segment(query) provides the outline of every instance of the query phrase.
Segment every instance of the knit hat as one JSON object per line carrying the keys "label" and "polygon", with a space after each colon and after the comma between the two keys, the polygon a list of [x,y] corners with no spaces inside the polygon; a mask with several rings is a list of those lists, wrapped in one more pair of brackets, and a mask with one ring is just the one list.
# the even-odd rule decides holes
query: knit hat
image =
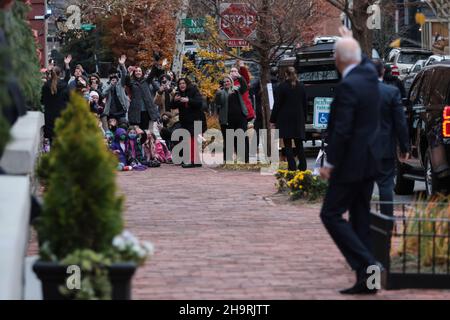
{"label": "knit hat", "polygon": [[89,95],[90,95],[90,98],[93,98],[95,96],[99,98],[99,94],[95,91],[91,91]]}

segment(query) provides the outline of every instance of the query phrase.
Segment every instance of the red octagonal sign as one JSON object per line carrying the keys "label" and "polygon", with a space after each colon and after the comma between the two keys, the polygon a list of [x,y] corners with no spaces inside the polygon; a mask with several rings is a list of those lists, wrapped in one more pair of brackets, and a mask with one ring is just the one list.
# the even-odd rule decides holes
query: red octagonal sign
{"label": "red octagonal sign", "polygon": [[257,17],[257,13],[248,5],[240,3],[231,4],[221,4],[220,24],[220,28],[223,33],[230,39],[242,39],[250,37],[254,33],[256,29]]}

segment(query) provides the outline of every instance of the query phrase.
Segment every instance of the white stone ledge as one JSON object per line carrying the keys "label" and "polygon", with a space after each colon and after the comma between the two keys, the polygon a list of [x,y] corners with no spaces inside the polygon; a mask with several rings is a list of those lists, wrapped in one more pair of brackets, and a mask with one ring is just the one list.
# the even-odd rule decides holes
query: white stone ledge
{"label": "white stone ledge", "polygon": [[24,271],[24,265],[29,233],[30,197],[30,179],[26,176],[16,176],[0,175],[0,300],[23,299]]}
{"label": "white stone ledge", "polygon": [[35,168],[36,160],[38,156],[41,137],[41,130],[44,125],[44,117],[42,112],[32,112],[28,111],[26,115],[19,118],[12,128],[11,131],[11,140],[5,148],[3,156],[0,161],[0,165],[8,174],[17,175],[33,175]]}

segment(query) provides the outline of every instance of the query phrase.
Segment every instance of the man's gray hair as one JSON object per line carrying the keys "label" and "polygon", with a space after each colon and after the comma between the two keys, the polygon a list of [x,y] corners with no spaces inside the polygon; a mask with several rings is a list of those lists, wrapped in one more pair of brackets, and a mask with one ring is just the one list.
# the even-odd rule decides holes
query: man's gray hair
{"label": "man's gray hair", "polygon": [[335,44],[335,56],[339,58],[342,62],[347,63],[360,63],[362,59],[362,52],[361,48],[359,44],[355,39],[351,38],[340,38]]}

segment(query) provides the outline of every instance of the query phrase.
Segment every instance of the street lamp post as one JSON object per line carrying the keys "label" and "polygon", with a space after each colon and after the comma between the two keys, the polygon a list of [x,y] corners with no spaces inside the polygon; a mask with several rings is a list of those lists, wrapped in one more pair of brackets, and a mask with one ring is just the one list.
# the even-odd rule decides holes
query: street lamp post
{"label": "street lamp post", "polygon": [[81,26],[81,30],[86,31],[90,31],[94,30],[95,36],[94,56],[95,69],[97,74],[99,73],[98,59],[97,52],[98,54],[99,42],[99,31],[96,25],[92,24],[82,24]]}
{"label": "street lamp post", "polygon": [[175,52],[173,60],[172,70],[178,79],[182,72],[182,65],[183,53],[185,38],[185,30],[182,21],[186,18],[189,5],[189,0],[183,0],[180,8],[177,14],[177,20],[176,39]]}

